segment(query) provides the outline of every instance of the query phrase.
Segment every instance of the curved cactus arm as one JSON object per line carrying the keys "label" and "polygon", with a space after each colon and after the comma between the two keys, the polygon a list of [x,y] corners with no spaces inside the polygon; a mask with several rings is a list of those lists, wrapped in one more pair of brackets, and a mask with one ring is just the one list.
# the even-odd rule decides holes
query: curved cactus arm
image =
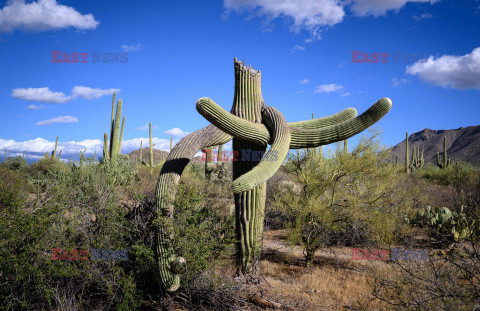
{"label": "curved cactus arm", "polygon": [[287,123],[291,127],[297,128],[314,129],[321,128],[339,123],[357,117],[357,110],[354,108],[347,108],[333,115],[315,119],[303,121]]}
{"label": "curved cactus arm", "polygon": [[[198,99],[196,106],[198,112],[210,122],[223,131],[235,137],[253,142],[259,144],[264,145],[268,143],[272,143],[270,135],[267,128],[262,124],[257,124],[236,116],[228,112],[208,97]],[[348,108],[336,114],[322,118],[298,122],[288,123],[288,126],[303,129],[319,129],[325,127],[334,125],[348,120],[354,118],[357,114],[356,108]]]}
{"label": "curved cactus arm", "polygon": [[204,128],[190,134],[185,137],[173,148],[162,167],[157,183],[155,195],[155,212],[159,227],[156,238],[157,246],[155,250],[157,258],[157,266],[162,286],[167,292],[174,292],[180,287],[180,276],[181,270],[178,266],[185,266],[185,259],[176,256],[173,249],[173,234],[171,221],[173,217],[173,203],[180,177],[188,163],[199,150],[209,146],[227,143],[232,137],[218,129],[214,125],[210,125]]}
{"label": "curved cactus arm", "polygon": [[202,116],[221,130],[237,138],[253,142],[261,145],[265,145],[269,142],[270,136],[268,129],[262,124],[254,123],[230,113],[217,104],[209,98],[204,97],[199,99],[196,104],[196,109]]}
{"label": "curved cactus arm", "polygon": [[274,107],[268,107],[262,111],[262,118],[272,131],[273,143],[271,147],[264,155],[258,165],[248,172],[234,180],[232,184],[232,189],[235,193],[239,193],[251,190],[252,189],[266,181],[275,174],[283,162],[288,152],[290,143],[290,129],[283,115]]}
{"label": "curved cactus arm", "polygon": [[314,130],[313,129],[291,128],[291,140],[290,149],[299,149],[316,147],[347,139],[363,131],[381,119],[392,107],[392,103],[390,99],[386,98],[381,98],[366,111],[357,117],[337,124]]}

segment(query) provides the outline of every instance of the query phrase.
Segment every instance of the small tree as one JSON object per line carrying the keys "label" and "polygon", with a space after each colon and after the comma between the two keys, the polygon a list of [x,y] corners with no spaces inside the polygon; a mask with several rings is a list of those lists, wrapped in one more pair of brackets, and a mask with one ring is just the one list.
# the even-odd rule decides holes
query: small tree
{"label": "small tree", "polygon": [[344,147],[337,143],[337,149],[326,158],[300,153],[291,153],[284,168],[303,189],[300,194],[296,193],[291,189],[282,190],[276,198],[277,205],[290,216],[291,228],[290,239],[302,244],[307,266],[313,259],[315,251],[322,247],[335,243],[353,244],[367,240],[379,242],[391,242],[395,239],[397,219],[401,219],[401,212],[389,203],[388,194],[394,191],[392,179],[395,178],[395,167],[389,163],[390,153],[380,143],[379,137],[380,131],[372,130],[369,135],[362,137],[350,153],[344,152]]}

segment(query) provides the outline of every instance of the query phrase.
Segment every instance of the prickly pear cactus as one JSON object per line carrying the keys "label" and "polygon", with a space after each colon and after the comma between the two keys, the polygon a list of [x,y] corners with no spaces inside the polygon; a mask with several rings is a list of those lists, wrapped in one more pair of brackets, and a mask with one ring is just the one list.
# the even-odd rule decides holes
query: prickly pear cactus
{"label": "prickly pear cactus", "polygon": [[[247,281],[258,281],[260,253],[262,242],[266,188],[266,181],[275,174],[283,162],[289,149],[302,149],[313,148],[347,139],[361,132],[382,118],[393,107],[389,98],[382,98],[360,116],[356,117],[356,110],[350,108],[329,117],[291,123],[287,123],[282,113],[272,106],[267,106],[261,93],[261,72],[234,59],[235,83],[233,106],[229,113],[209,98],[199,98],[196,107],[198,112],[212,124],[186,136],[173,148],[161,170],[156,189],[155,206],[158,227],[156,252],[159,275],[163,288],[167,291],[176,291],[180,285],[180,271],[174,267],[173,263],[184,262],[183,258],[177,257],[173,250],[173,203],[181,174],[191,159],[199,150],[227,143],[233,138],[233,151],[239,161],[233,161],[233,180],[232,189],[234,193],[236,226],[237,275]],[[267,152],[267,144],[272,145]]]}

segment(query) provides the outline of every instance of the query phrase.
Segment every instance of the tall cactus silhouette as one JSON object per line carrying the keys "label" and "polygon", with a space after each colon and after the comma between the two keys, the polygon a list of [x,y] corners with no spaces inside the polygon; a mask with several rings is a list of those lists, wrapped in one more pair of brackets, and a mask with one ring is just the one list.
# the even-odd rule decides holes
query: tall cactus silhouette
{"label": "tall cactus silhouette", "polygon": [[[149,168],[151,173],[153,172],[154,165],[153,156],[153,148],[155,145],[152,140],[152,131],[151,122],[149,122],[149,162],[148,164],[141,160],[141,158],[140,159],[141,163],[145,166]],[[140,152],[142,153],[142,149]],[[141,155],[139,156],[141,157]]]}
{"label": "tall cactus silhouette", "polygon": [[51,153],[51,161],[55,161],[60,160],[61,155],[62,151],[61,149],[58,155],[58,157],[56,156],[57,152],[58,141],[59,137],[57,135],[54,149]]}
{"label": "tall cactus silhouette", "polygon": [[437,151],[437,166],[442,169],[444,169],[448,167],[450,165],[451,161],[450,157],[447,156],[447,139],[448,138],[444,137],[443,146],[443,161],[442,163],[440,155]]}
{"label": "tall cactus silhouette", "polygon": [[[155,199],[155,210],[158,226],[155,249],[159,274],[163,288],[167,291],[176,291],[180,285],[180,276],[186,265],[185,258],[175,256],[173,229],[173,203],[181,174],[189,162],[199,150],[227,143],[233,138],[233,152],[238,155],[238,161],[233,161],[233,178],[232,189],[234,193],[235,208],[237,275],[248,281],[257,281],[259,273],[259,261],[262,244],[264,213],[266,193],[266,181],[275,174],[283,162],[289,149],[315,148],[327,144],[347,139],[361,132],[379,120],[391,109],[392,103],[389,98],[382,98],[360,116],[356,117],[356,110],[350,108],[329,117],[291,123],[287,123],[282,114],[275,107],[265,105],[261,90],[261,73],[235,59],[234,63],[235,81],[233,107],[229,113],[209,98],[200,98],[196,105],[197,111],[212,124],[188,135],[178,142],[169,155],[162,169],[157,183]],[[272,145],[266,153],[267,144]]]}
{"label": "tall cactus silhouette", "polygon": [[405,169],[407,174],[409,174],[411,170],[411,167],[409,161],[409,135],[407,131],[406,134],[406,141],[405,158]]}
{"label": "tall cactus silhouette", "polygon": [[120,132],[120,122],[123,104],[121,99],[118,100],[117,105],[115,111],[115,104],[116,92],[113,93],[112,108],[110,130],[110,144],[108,140],[109,137],[107,133],[104,133],[103,157],[105,160],[116,161],[121,151],[121,146],[123,138],[124,127],[125,123],[125,115],[123,118]]}

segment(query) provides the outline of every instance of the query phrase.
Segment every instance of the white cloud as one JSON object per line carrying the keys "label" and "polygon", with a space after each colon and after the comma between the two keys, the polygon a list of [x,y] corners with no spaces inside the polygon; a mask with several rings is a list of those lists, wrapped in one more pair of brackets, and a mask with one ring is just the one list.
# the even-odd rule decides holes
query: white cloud
{"label": "white cloud", "polygon": [[385,15],[388,11],[393,10],[398,11],[408,3],[406,2],[428,3],[433,4],[441,0],[353,0],[352,11],[358,15],[363,16],[372,15],[376,17],[378,16]]}
{"label": "white cloud", "polygon": [[325,85],[316,86],[314,93],[319,93],[334,92],[338,92],[343,90],[344,88],[343,86],[335,84],[323,84]]}
{"label": "white cloud", "polygon": [[462,90],[469,89],[480,89],[480,47],[476,47],[471,53],[462,56],[446,55],[436,58],[434,56],[430,56],[427,60],[421,60],[406,68],[406,73],[412,75],[418,75],[420,79],[438,86],[449,87]]}
{"label": "white cloud", "polygon": [[106,95],[112,95],[114,91],[118,93],[121,89],[104,89],[98,88],[94,89],[89,87],[81,86],[75,86],[72,91],[72,93],[74,97],[78,97],[89,100],[94,99],[96,99]]}
{"label": "white cloud", "polygon": [[413,20],[414,19],[418,21],[421,21],[423,19],[428,19],[433,17],[434,16],[428,13],[423,13],[425,14],[421,14],[420,16],[413,16]]}
{"label": "white cloud", "polygon": [[176,127],[168,130],[167,130],[161,134],[173,136],[176,137],[183,137],[189,134],[190,133],[186,132],[183,131],[179,128]]}
{"label": "white cloud", "polygon": [[313,37],[319,38],[320,34],[320,27],[325,26],[332,26],[342,21],[345,14],[342,4],[339,0],[284,0],[280,1],[276,0],[224,0],[224,5],[227,15],[232,11],[242,12],[249,11],[258,16],[265,16],[268,22],[279,17],[283,17],[293,21],[292,30],[297,32],[303,29],[310,31]]}
{"label": "white cloud", "polygon": [[295,45],[292,49],[292,51],[303,51],[307,48],[305,46]]}
{"label": "white cloud", "polygon": [[32,110],[38,110],[46,108],[47,107],[39,105],[31,104],[33,105],[29,105],[27,108],[27,109]]}
{"label": "white cloud", "polygon": [[72,99],[70,96],[66,96],[63,92],[54,92],[50,91],[48,87],[41,88],[19,88],[12,90],[11,96],[19,99],[23,99],[29,101],[35,101],[47,103],[63,103],[67,102]]}
{"label": "white cloud", "polygon": [[408,80],[404,78],[402,79],[393,78],[392,81],[392,86],[395,87],[401,84],[404,84],[409,82]]}
{"label": "white cloud", "polygon": [[59,29],[71,27],[82,30],[89,29],[95,29],[99,23],[92,14],[83,15],[71,7],[59,4],[54,0],[41,0],[26,3],[24,0],[9,0],[6,4],[0,11],[0,32],[5,32],[12,31],[17,28],[36,31],[40,31],[52,29]]}
{"label": "white cloud", "polygon": [[343,93],[339,96],[345,97],[346,96],[350,96],[354,94],[351,92],[346,92],[344,93]]}
{"label": "white cloud", "polygon": [[138,44],[128,45],[122,45],[121,48],[124,52],[137,51],[141,49],[142,47],[142,46],[139,42]]}
{"label": "white cloud", "polygon": [[308,84],[310,81],[307,79],[303,79],[305,80],[302,80],[298,83],[303,84]]}
{"label": "white cloud", "polygon": [[[148,123],[144,123],[146,124],[142,127],[136,128],[136,130],[140,130],[147,131],[149,130],[149,125]],[[159,127],[155,125],[153,127],[152,125],[152,130],[158,129]]]}
{"label": "white cloud", "polygon": [[78,119],[76,117],[68,116],[58,116],[58,117],[41,121],[37,122],[36,125],[48,125],[56,123],[78,123]]}

